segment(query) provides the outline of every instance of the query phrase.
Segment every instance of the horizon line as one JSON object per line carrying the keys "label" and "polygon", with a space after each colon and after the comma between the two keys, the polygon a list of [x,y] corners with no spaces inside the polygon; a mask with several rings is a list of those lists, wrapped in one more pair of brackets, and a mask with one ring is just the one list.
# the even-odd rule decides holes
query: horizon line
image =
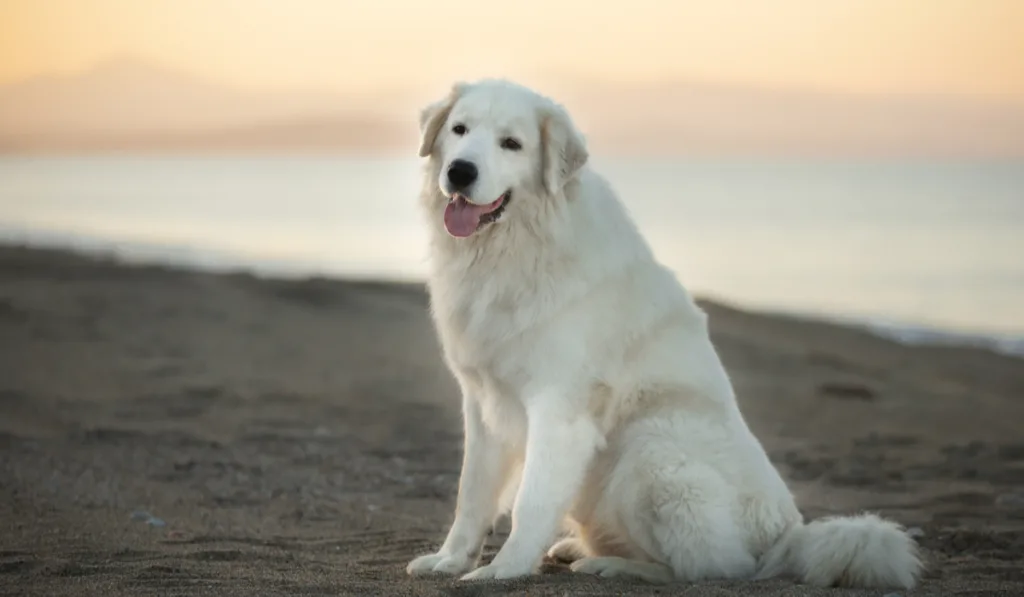
{"label": "horizon line", "polygon": [[[699,76],[675,76],[656,79],[621,81],[588,72],[571,72],[549,69],[542,66],[526,68],[519,76],[498,74],[481,76],[470,76],[433,83],[412,82],[402,85],[381,85],[362,92],[343,91],[325,86],[272,85],[247,84],[208,75],[188,67],[138,53],[119,52],[110,54],[85,66],[71,69],[53,69],[0,81],[0,91],[26,84],[51,79],[64,80],[85,78],[94,73],[110,70],[119,65],[130,65],[218,87],[230,91],[252,94],[271,95],[283,93],[346,97],[390,95],[418,95],[434,87],[442,93],[458,80],[473,81],[490,76],[516,81],[533,80],[547,87],[563,87],[563,91],[590,86],[611,86],[638,90],[669,86],[691,86],[726,91],[802,95],[807,96],[876,99],[958,100],[995,106],[1024,108],[1024,94],[976,93],[946,90],[892,91],[862,90],[810,85],[769,85],[745,80]],[[559,84],[568,81],[568,86]]]}

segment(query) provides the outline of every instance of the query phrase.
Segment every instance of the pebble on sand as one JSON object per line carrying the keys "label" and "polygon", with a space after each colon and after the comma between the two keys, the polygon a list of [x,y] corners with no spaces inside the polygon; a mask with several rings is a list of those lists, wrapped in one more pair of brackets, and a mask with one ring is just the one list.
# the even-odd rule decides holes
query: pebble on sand
{"label": "pebble on sand", "polygon": [[148,512],[140,510],[137,510],[131,513],[131,519],[137,521],[142,521],[152,526],[159,527],[164,527],[167,523],[159,518],[153,516]]}

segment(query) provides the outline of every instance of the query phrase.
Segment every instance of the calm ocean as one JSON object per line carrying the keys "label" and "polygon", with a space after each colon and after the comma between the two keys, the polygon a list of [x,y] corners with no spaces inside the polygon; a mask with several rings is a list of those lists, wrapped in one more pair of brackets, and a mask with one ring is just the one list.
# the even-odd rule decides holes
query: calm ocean
{"label": "calm ocean", "polygon": [[[909,341],[980,340],[1011,352],[1024,353],[1024,163],[651,160],[639,159],[594,161],[617,188],[662,261],[674,269],[692,292],[750,308],[872,323]],[[415,160],[312,157],[45,157],[0,157],[0,231],[5,239],[77,247],[116,248],[128,256],[212,267],[245,267],[276,274],[324,274],[419,280],[424,272],[425,236],[416,200],[420,164]]]}

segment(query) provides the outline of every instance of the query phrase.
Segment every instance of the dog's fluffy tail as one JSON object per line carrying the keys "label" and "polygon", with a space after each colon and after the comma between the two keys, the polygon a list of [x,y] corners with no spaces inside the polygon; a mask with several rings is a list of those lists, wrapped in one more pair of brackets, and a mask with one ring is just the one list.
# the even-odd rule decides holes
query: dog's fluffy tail
{"label": "dog's fluffy tail", "polygon": [[804,583],[825,587],[838,586],[843,587],[909,589],[915,585],[923,567],[916,542],[897,524],[870,514],[848,517],[831,517],[792,527],[761,559],[757,579],[794,575]]}

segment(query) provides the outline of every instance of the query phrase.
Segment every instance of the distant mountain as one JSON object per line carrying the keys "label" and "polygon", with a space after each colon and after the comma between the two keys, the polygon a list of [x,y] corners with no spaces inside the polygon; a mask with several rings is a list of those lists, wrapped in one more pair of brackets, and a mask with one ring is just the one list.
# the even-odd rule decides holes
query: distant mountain
{"label": "distant mountain", "polygon": [[[904,96],[890,97],[679,82],[627,85],[553,75],[537,85],[566,104],[586,133],[596,153],[723,154],[1008,157],[1024,157],[1024,104],[958,97]],[[0,87],[0,152],[92,151],[365,151],[410,154],[416,149],[416,108],[433,97],[421,92],[382,92],[374,96],[358,97],[316,91],[279,93],[235,89],[180,71],[133,59],[118,59],[77,74],[36,78]]]}
{"label": "distant mountain", "polygon": [[343,95],[311,92],[276,93],[239,90],[173,69],[131,59],[119,59],[78,74],[35,78],[0,87],[0,151],[93,150],[231,149],[348,148],[400,146],[410,134],[415,138],[415,115],[399,124],[379,115],[370,115]]}
{"label": "distant mountain", "polygon": [[256,94],[237,90],[173,69],[129,59],[119,59],[78,74],[34,78],[0,88],[0,130],[5,134],[72,132],[77,133],[126,133],[230,126],[309,113],[327,113],[343,110],[345,98],[310,94]]}
{"label": "distant mountain", "polygon": [[637,149],[652,153],[775,154],[818,155],[887,155],[989,157],[1024,157],[1024,102],[999,102],[985,99],[941,96],[880,96],[747,87],[706,83],[669,82],[660,84],[626,86],[596,81],[563,79],[552,86],[581,122],[589,124],[594,138],[604,146]]}
{"label": "distant mountain", "polygon": [[379,120],[374,117],[343,116],[327,117],[297,118],[260,124],[240,125],[218,128],[213,127],[195,130],[181,129],[173,131],[115,133],[70,133],[61,131],[34,134],[0,135],[0,153],[97,152],[122,152],[145,153],[168,151],[181,152],[220,153],[277,151],[286,152],[328,152],[360,154],[364,153],[385,154],[398,152],[411,154],[417,150],[416,128]]}

